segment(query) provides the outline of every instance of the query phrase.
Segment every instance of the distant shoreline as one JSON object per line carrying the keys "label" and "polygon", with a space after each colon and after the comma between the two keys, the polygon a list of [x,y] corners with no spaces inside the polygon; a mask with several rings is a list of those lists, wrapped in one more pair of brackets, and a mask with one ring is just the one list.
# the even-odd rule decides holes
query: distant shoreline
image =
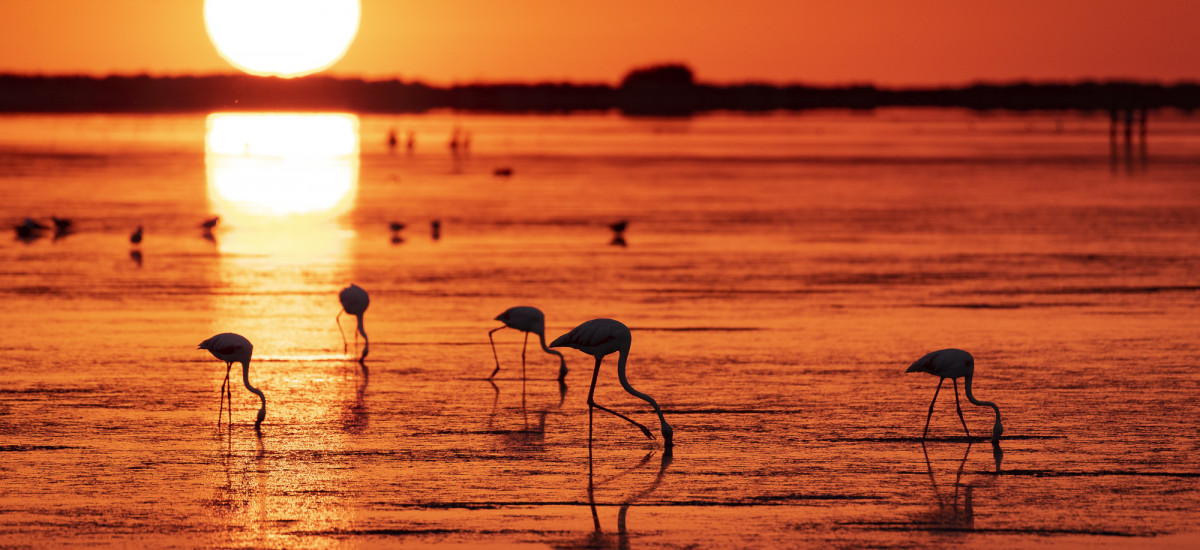
{"label": "distant shoreline", "polygon": [[154,77],[148,76],[76,76],[0,75],[0,112],[55,113],[104,112],[151,113],[278,110],[332,110],[361,113],[412,113],[444,109],[472,112],[531,113],[617,112],[637,116],[684,116],[711,111],[767,112],[824,109],[869,110],[890,107],[938,107],[1017,111],[1117,111],[1175,109],[1188,113],[1200,108],[1200,84],[1191,82],[1168,85],[1127,81],[1043,83],[975,84],[960,87],[884,88],[869,85],[829,86],[754,84],[717,85],[693,82],[687,69],[675,67],[675,75],[657,68],[634,72],[619,85],[560,83],[463,84],[438,87],[419,82],[383,81],[321,77],[285,79],[235,75]]}

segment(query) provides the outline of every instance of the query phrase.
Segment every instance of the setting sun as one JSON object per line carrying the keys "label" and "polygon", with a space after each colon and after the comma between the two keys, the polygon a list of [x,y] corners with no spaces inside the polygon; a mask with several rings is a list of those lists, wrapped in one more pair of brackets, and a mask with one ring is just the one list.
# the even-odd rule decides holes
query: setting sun
{"label": "setting sun", "polygon": [[204,7],[205,24],[210,38],[219,52],[229,63],[246,72],[265,76],[298,77],[325,69],[341,58],[355,37],[359,25],[360,5],[358,0],[206,0]]}

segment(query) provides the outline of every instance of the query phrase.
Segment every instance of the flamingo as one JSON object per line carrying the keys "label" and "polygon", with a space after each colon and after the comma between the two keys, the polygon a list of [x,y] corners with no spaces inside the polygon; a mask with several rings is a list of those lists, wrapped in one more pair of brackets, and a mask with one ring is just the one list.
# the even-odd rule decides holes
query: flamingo
{"label": "flamingo", "polygon": [[142,242],[143,238],[143,227],[139,225],[134,233],[131,234],[130,239],[131,244],[138,245]]}
{"label": "flamingo", "polygon": [[631,335],[629,329],[619,321],[608,319],[595,319],[585,322],[553,341],[549,347],[569,347],[577,349],[595,357],[596,362],[588,397],[589,411],[589,442],[591,438],[593,408],[598,408],[628,421],[641,429],[648,438],[653,439],[651,432],[643,425],[619,413],[596,404],[593,398],[596,382],[603,357],[614,352],[619,352],[617,371],[619,381],[627,392],[650,403],[659,418],[665,447],[669,449],[673,446],[673,429],[664,418],[660,407],[652,397],[634,389],[627,380],[625,370],[631,342]]}
{"label": "flamingo", "polygon": [[925,372],[940,377],[939,383],[930,407],[922,439],[926,437],[936,398],[945,379],[950,378],[954,383],[956,398],[956,409],[969,439],[970,437],[959,403],[957,379],[961,377],[965,379],[965,394],[970,402],[978,406],[989,406],[995,411],[995,421],[991,442],[998,442],[1003,432],[1000,412],[998,406],[992,402],[980,401],[973,396],[971,389],[971,384],[973,376],[974,360],[970,353],[959,349],[944,349],[927,354],[915,362],[905,372]]}
{"label": "flamingo", "polygon": [[488,332],[496,364],[496,368],[488,379],[491,380],[497,374],[500,368],[492,336],[494,332],[506,328],[512,328],[525,333],[525,339],[522,351],[522,364],[523,370],[522,375],[524,380],[525,354],[529,333],[537,334],[543,350],[547,353],[557,355],[560,359],[560,369],[558,378],[560,382],[564,381],[567,371],[565,359],[561,353],[546,346],[544,331],[545,321],[543,312],[534,307],[526,306],[516,306],[508,309],[494,319],[500,321],[504,324]]}
{"label": "flamingo", "polygon": [[[365,311],[369,305],[369,297],[366,291],[354,284],[351,284],[339,292],[339,299],[343,307],[344,312],[353,315],[357,318],[357,331],[362,334],[364,341],[364,346],[362,354],[359,360],[362,363],[369,351],[369,341],[364,329],[363,318]],[[344,348],[346,343],[340,324],[340,316],[342,313],[340,311],[336,320],[339,327],[339,333],[343,336]]]}
{"label": "flamingo", "polygon": [[240,335],[232,333],[220,333],[200,343],[197,349],[206,349],[215,357],[227,363],[227,373],[221,389],[223,406],[225,397],[228,396],[232,410],[231,394],[229,380],[229,372],[233,363],[238,362],[242,364],[244,385],[249,391],[258,395],[261,401],[261,407],[257,415],[255,426],[257,431],[266,416],[266,401],[264,393],[250,384],[249,379],[249,366],[253,350],[253,346],[249,340]]}

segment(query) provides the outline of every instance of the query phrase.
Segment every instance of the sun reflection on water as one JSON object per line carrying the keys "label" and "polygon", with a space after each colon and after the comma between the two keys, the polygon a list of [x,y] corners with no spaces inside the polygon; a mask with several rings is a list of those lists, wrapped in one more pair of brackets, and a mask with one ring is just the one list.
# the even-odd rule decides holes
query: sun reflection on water
{"label": "sun reflection on water", "polygon": [[208,116],[206,139],[206,163],[208,171],[208,195],[215,213],[234,226],[243,224],[254,225],[309,224],[319,221],[332,221],[349,210],[356,194],[359,163],[358,119],[350,114],[243,114],[215,113]]}

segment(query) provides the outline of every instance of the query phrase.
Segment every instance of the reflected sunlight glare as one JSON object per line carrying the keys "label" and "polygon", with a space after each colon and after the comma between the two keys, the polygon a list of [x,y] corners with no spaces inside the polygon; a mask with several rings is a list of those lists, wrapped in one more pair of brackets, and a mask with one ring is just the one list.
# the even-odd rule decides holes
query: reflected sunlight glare
{"label": "reflected sunlight glare", "polygon": [[209,179],[209,196],[220,215],[235,218],[246,216],[258,219],[264,216],[315,216],[332,219],[348,210],[355,195],[358,165],[357,117],[346,114],[237,114],[217,113],[209,116],[206,143],[206,161]]}
{"label": "reflected sunlight glare", "polygon": [[233,231],[218,238],[222,252],[237,252],[286,255],[289,250],[310,254],[336,252],[351,232],[337,227],[336,221],[352,207],[356,195],[359,164],[358,118],[348,114],[245,114],[215,113],[208,116],[206,140],[207,189],[213,214],[222,216],[222,227],[234,229],[256,228],[251,231]]}

